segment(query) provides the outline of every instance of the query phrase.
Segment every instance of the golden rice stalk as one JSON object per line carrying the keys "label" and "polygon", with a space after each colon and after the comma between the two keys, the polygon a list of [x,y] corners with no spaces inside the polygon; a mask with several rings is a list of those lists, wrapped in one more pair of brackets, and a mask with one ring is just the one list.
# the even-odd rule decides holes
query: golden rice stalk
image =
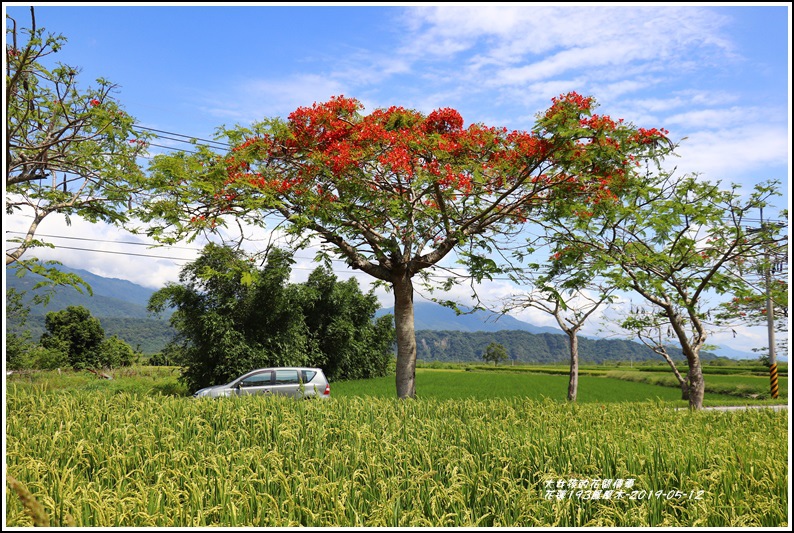
{"label": "golden rice stalk", "polygon": [[27,509],[33,520],[33,525],[39,527],[50,527],[49,518],[43,506],[27,489],[24,485],[11,476],[7,474],[7,481],[12,490],[16,493],[24,507]]}

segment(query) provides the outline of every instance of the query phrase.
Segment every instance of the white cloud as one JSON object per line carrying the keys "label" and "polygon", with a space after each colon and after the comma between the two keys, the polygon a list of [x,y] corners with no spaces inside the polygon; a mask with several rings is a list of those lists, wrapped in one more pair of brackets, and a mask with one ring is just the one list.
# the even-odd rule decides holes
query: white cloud
{"label": "white cloud", "polygon": [[665,118],[665,123],[671,125],[681,125],[689,129],[720,129],[739,125],[780,123],[783,114],[775,110],[759,108],[747,108],[734,106],[729,108],[695,109],[676,114]]}
{"label": "white cloud", "polygon": [[671,159],[669,164],[678,164],[681,171],[701,173],[705,179],[722,181],[727,184],[735,180],[749,186],[747,175],[758,181],[764,178],[778,178],[786,185],[786,175],[774,175],[776,167],[780,173],[788,166],[790,148],[788,132],[784,127],[751,125],[731,129],[708,131],[700,131],[690,134],[677,151],[682,159]]}
{"label": "white cloud", "polygon": [[[476,111],[467,115],[469,122],[483,122],[490,114],[498,124],[527,129],[533,125],[535,113],[548,106],[550,97],[572,90],[597,96],[602,104],[641,91],[647,94],[690,68],[730,60],[731,43],[722,36],[728,20],[712,10],[696,7],[537,6],[523,5],[416,6],[404,11],[400,36],[403,44],[385,54],[378,45],[370,49],[354,48],[349,53],[310,72],[237,82],[226,90],[222,101],[210,97],[204,111],[222,119],[245,123],[267,116],[284,116],[296,108],[340,94],[379,104],[368,109],[398,104],[427,111],[443,106],[471,107]],[[658,114],[680,108],[705,93],[681,93],[671,97],[653,97],[609,106],[624,112],[621,116],[640,125],[647,120],[658,126]],[[494,113],[483,110],[483,100],[493,102]],[[709,93],[712,105],[726,97]]]}
{"label": "white cloud", "polygon": [[626,94],[635,93],[653,84],[655,80],[647,79],[623,80],[619,80],[614,82],[596,83],[592,84],[593,89],[592,93],[598,96],[599,100],[606,101],[613,101]]}
{"label": "white cloud", "polygon": [[765,348],[768,344],[768,333],[765,327],[742,327],[736,329],[736,334],[729,330],[714,333],[707,341],[708,344],[719,345],[729,347],[734,350],[754,354],[753,349]]}
{"label": "white cloud", "polygon": [[[29,250],[23,257],[27,259],[34,257],[44,260],[56,260],[67,266],[85,270],[104,277],[124,279],[149,288],[160,288],[168,281],[177,281],[179,271],[184,264],[197,256],[197,246],[189,245],[182,247],[150,247],[155,244],[151,239],[135,235],[103,223],[94,224],[77,217],[71,217],[71,223],[67,224],[64,217],[50,214],[38,228],[37,237],[53,244],[56,248],[37,248]],[[13,231],[23,231],[19,219],[7,219],[6,224]]]}
{"label": "white cloud", "polygon": [[731,104],[741,100],[737,94],[726,91],[708,91],[687,90],[677,93],[689,100],[692,105],[703,106],[722,106]]}
{"label": "white cloud", "polygon": [[680,96],[674,96],[676,97],[662,98],[647,98],[636,100],[631,100],[624,105],[624,107],[636,109],[641,113],[659,113],[681,108],[683,106],[687,103],[686,99]]}
{"label": "white cloud", "polygon": [[[727,20],[711,11],[695,7],[538,6],[534,5],[504,6],[444,6],[411,8],[408,13],[410,37],[403,53],[422,61],[436,56],[447,58],[466,51],[476,52],[469,64],[474,70],[505,69],[495,76],[504,82],[523,82],[561,73],[581,65],[591,68],[601,65],[625,65],[639,59],[685,64],[693,63],[698,49],[716,49],[726,53],[730,51],[730,43],[720,34]],[[535,61],[540,54],[550,54],[551,58]]]}
{"label": "white cloud", "polygon": [[202,108],[203,112],[222,119],[229,119],[245,124],[267,117],[285,116],[300,106],[308,106],[315,102],[325,102],[332,96],[348,93],[346,85],[323,74],[299,74],[286,78],[279,78],[274,80],[262,79],[252,79],[234,85],[220,102],[216,96],[208,97],[206,105]]}
{"label": "white cloud", "polygon": [[580,69],[610,66],[611,67],[628,64],[637,59],[650,59],[650,56],[645,49],[637,47],[624,48],[616,51],[613,43],[605,43],[598,45],[572,48],[559,52],[540,61],[518,67],[503,69],[491,83],[493,85],[523,84],[540,80],[545,80]]}

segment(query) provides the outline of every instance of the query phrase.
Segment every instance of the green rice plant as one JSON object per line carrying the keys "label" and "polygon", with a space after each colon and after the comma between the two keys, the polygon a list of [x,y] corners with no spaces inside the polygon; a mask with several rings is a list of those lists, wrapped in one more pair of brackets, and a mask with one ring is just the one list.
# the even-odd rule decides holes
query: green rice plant
{"label": "green rice plant", "polygon": [[[277,397],[202,399],[82,390],[45,392],[12,385],[7,388],[7,473],[26,484],[54,523],[64,524],[62,517],[73,515],[76,527],[411,527],[621,527],[636,526],[785,527],[788,502],[787,458],[780,451],[787,438],[787,413],[774,411],[698,412],[672,410],[664,402],[568,404],[552,400],[536,401],[524,397],[397,400],[370,396],[333,397],[330,401],[303,402]],[[594,498],[572,483],[633,480],[620,497]],[[9,498],[5,522],[13,527],[33,524],[20,499]],[[562,498],[556,488],[558,482],[568,484]]]}
{"label": "green rice plant", "polygon": [[[470,371],[491,372],[508,372],[531,373],[557,375],[563,375],[568,376],[570,373],[570,366],[538,365],[499,366],[477,365],[470,365],[466,370]],[[578,371],[578,375],[601,376],[606,374],[608,370],[601,368],[594,368],[580,367]]]}
{"label": "green rice plant", "polygon": [[[564,402],[567,396],[568,376],[509,372],[473,372],[439,369],[416,369],[417,396],[429,399],[480,399],[521,397],[541,400],[548,398]],[[578,403],[606,403],[644,401],[651,400],[680,401],[681,396],[680,389],[657,386],[651,383],[643,383],[599,376],[583,375],[579,378]],[[331,383],[332,395],[337,397],[366,396],[394,398],[394,376],[373,379]],[[705,397],[710,401],[730,402],[736,397],[710,393]]]}
{"label": "green rice plant", "polygon": [[103,372],[114,378],[110,380],[100,379],[87,371],[62,370],[44,371],[18,371],[7,377],[5,382],[21,387],[27,387],[45,391],[65,391],[84,390],[117,392],[126,392],[138,394],[163,395],[187,395],[187,389],[178,380],[180,370],[176,367],[131,366]]}
{"label": "green rice plant", "polygon": [[[770,393],[769,376],[735,375],[706,375],[705,380],[705,392],[712,394],[754,399],[770,399]],[[669,373],[665,374],[634,371],[620,371],[614,370],[607,372],[606,377],[639,383],[643,383],[681,389],[676,377]],[[787,397],[787,378],[780,376],[779,381],[780,401],[785,401]]]}
{"label": "green rice plant", "polygon": [[7,483],[10,489],[14,491],[18,497],[21,504],[27,511],[31,519],[34,526],[49,527],[50,523],[49,518],[41,503],[32,495],[24,485],[9,475],[7,478]]}

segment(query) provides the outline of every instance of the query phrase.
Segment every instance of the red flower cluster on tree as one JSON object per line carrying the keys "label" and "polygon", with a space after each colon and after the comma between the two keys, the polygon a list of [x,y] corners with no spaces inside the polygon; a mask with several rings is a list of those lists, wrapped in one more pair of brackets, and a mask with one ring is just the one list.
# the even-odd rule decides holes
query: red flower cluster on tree
{"label": "red flower cluster on tree", "polygon": [[589,111],[592,107],[594,103],[594,99],[591,97],[586,97],[574,92],[570,92],[566,94],[562,94],[557,97],[552,98],[552,105],[546,113],[546,117],[548,118],[557,114],[562,110],[568,107],[572,107],[576,110],[581,111]]}
{"label": "red flower cluster on tree", "polygon": [[433,111],[428,115],[423,124],[423,130],[428,133],[432,133],[447,134],[463,130],[463,119],[457,110],[450,108],[443,108]]}
{"label": "red flower cluster on tree", "polygon": [[616,128],[616,123],[608,116],[600,116],[596,114],[588,118],[584,118],[580,119],[580,125],[595,130],[610,130]]}
{"label": "red flower cluster on tree", "polygon": [[[503,218],[518,221],[519,205],[574,195],[579,199],[585,198],[594,205],[614,198],[628,171],[653,150],[653,143],[664,137],[666,130],[634,128],[604,115],[592,114],[595,99],[571,93],[552,98],[552,104],[534,131],[512,131],[475,124],[464,127],[464,120],[456,110],[442,107],[426,115],[397,105],[362,116],[363,105],[357,100],[342,96],[295,110],[281,126],[236,145],[226,159],[226,188],[254,187],[266,194],[286,199],[292,205],[305,204],[314,213],[321,203],[334,204],[347,200],[381,207],[385,221],[388,209],[415,209],[421,206],[437,213],[464,198],[473,206],[501,197],[503,202],[516,204]],[[229,197],[221,193],[219,200]]]}
{"label": "red flower cluster on tree", "polygon": [[669,134],[669,130],[663,129],[651,128],[653,129],[638,128],[637,132],[629,139],[633,142],[637,142],[641,144],[652,144]]}

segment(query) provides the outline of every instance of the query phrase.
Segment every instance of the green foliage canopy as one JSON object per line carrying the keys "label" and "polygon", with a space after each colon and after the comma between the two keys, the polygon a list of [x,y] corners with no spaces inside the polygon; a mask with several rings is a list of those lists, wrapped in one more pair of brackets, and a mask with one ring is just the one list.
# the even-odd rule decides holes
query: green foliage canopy
{"label": "green foliage canopy", "polygon": [[149,309],[158,313],[173,305],[175,309],[170,321],[179,334],[166,353],[184,366],[183,378],[191,389],[224,383],[252,369],[271,366],[316,366],[327,370],[328,379],[364,378],[385,375],[390,362],[393,331],[390,315],[373,323],[372,319],[379,305],[373,293],[362,294],[354,280],[340,283],[327,271],[321,268],[314,271],[305,285],[288,284],[292,262],[290,254],[278,249],[272,250],[262,268],[257,269],[243,252],[210,243],[203,251],[200,257],[181,270],[179,284],[169,284],[151,297]]}
{"label": "green foliage canopy", "polygon": [[[460,113],[447,107],[426,114],[396,106],[363,115],[360,101],[342,96],[293,111],[286,120],[269,119],[244,127],[220,131],[233,147],[225,156],[197,146],[195,153],[176,153],[155,158],[150,168],[156,193],[140,212],[148,234],[165,241],[225,226],[231,218],[264,228],[268,219],[282,221],[288,233],[303,245],[316,236],[326,245],[325,252],[343,257],[352,268],[361,270],[393,289],[397,346],[396,386],[398,398],[415,397],[416,344],[413,319],[414,276],[432,288],[429,272],[455,249],[475,282],[488,278],[501,269],[490,256],[503,239],[520,231],[525,221],[538,216],[548,205],[575,196],[594,202],[616,195],[642,159],[662,156],[671,148],[663,130],[638,128],[595,112],[595,99],[572,93],[556,96],[530,132],[473,124],[466,127]],[[446,289],[458,280],[454,274],[441,284]]]}
{"label": "green foliage canopy", "polygon": [[386,315],[372,321],[380,305],[374,293],[362,294],[355,277],[341,283],[327,268],[319,267],[312,272],[306,282],[295,287],[309,334],[316,340],[320,358],[312,361],[312,366],[321,366],[329,379],[361,379],[383,375],[391,363],[394,328],[392,315]]}
{"label": "green foliage canopy", "polygon": [[[702,406],[703,382],[700,354],[715,324],[719,298],[747,291],[749,270],[767,246],[771,235],[748,232],[748,222],[779,193],[777,181],[761,183],[745,196],[737,184],[727,188],[718,183],[707,182],[695,175],[679,176],[661,171],[654,174],[649,171],[646,176],[638,176],[635,185],[627,188],[622,196],[588,211],[574,201],[560,208],[555,216],[567,223],[558,225],[552,258],[559,268],[581,269],[586,275],[600,275],[614,288],[638,294],[647,305],[631,305],[620,324],[666,359],[679,379],[694,408]],[[678,342],[689,364],[686,378],[680,375],[666,350],[669,342]]]}
{"label": "green foliage canopy", "polygon": [[91,315],[87,309],[81,306],[70,306],[63,310],[46,314],[45,325],[46,330],[42,337],[40,343],[46,349],[60,351],[65,354],[70,365],[76,369],[96,368],[101,365],[101,358],[100,349],[105,335],[99,320]]}
{"label": "green foliage canopy", "polygon": [[494,362],[495,366],[500,362],[508,360],[508,355],[506,350],[504,346],[500,344],[496,343],[490,343],[482,355],[483,360],[487,362]]}

